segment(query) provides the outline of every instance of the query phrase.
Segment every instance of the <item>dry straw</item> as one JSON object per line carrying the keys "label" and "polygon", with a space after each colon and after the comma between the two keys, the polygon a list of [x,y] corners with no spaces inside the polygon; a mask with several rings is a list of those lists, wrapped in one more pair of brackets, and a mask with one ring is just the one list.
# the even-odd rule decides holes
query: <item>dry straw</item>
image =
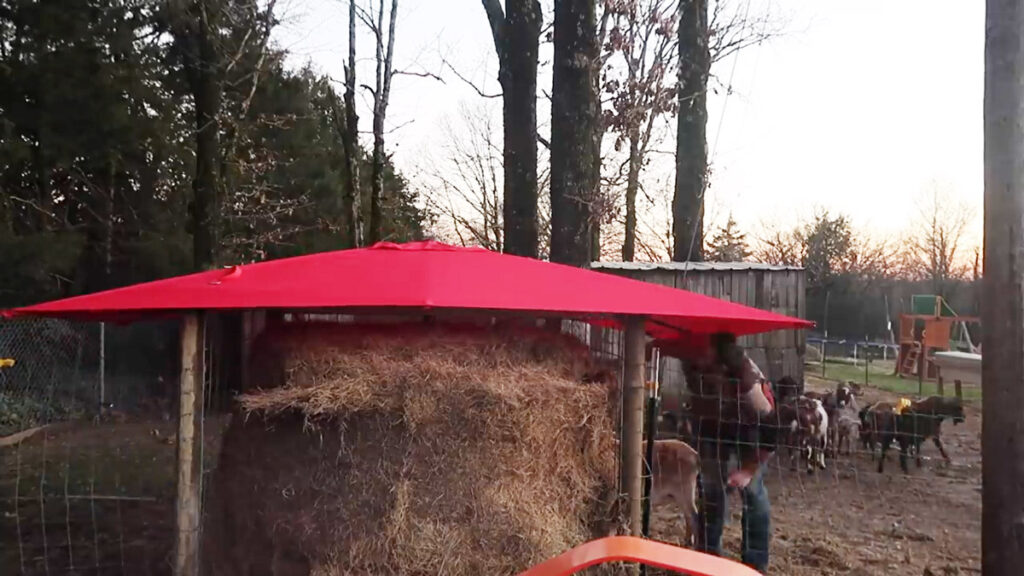
{"label": "dry straw", "polygon": [[239,398],[245,418],[235,418],[225,437],[221,460],[215,473],[204,539],[207,573],[226,576],[258,573],[270,566],[275,576],[298,574],[492,575],[513,574],[606,531],[617,469],[608,387],[582,383],[589,366],[586,348],[566,336],[536,331],[499,331],[476,328],[299,326],[269,333],[257,343],[254,367],[262,388]]}

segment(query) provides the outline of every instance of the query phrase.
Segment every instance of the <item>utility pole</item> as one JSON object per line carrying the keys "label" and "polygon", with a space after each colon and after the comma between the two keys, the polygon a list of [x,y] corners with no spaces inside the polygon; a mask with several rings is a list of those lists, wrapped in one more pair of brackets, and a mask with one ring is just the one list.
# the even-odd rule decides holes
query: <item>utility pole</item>
{"label": "utility pole", "polygon": [[1024,53],[1024,0],[987,0],[985,58],[984,131],[984,262],[982,310],[983,326],[983,491],[982,572],[987,576],[1009,576],[1019,574],[1024,562],[1024,421],[1021,417],[1024,412],[1024,161]]}

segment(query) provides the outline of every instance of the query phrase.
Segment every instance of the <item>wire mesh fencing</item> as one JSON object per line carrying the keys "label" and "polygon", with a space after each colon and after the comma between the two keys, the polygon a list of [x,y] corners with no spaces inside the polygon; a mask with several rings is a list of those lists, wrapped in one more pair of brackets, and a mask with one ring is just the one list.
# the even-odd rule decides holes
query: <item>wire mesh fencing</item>
{"label": "wire mesh fencing", "polygon": [[[702,477],[700,501],[704,516],[699,542],[728,556],[742,559],[744,534],[748,561],[765,560],[773,572],[785,574],[887,574],[910,567],[912,573],[972,573],[980,569],[980,399],[932,401],[931,405],[905,406],[900,400],[923,400],[917,396],[809,376],[805,387],[786,388],[776,379],[775,439],[739,433],[752,422],[710,385],[691,385],[686,362],[664,355],[646,377],[660,382],[660,411],[673,414],[671,430],[662,429],[662,435],[681,437],[699,451]],[[30,438],[0,447],[0,574],[170,574],[174,538],[176,331],[165,325],[116,327],[48,320],[0,322],[0,361],[0,365],[0,438],[46,426]],[[572,321],[562,328],[589,346],[591,356],[622,380],[623,332]],[[686,522],[677,506],[653,509],[652,537],[685,545]],[[773,452],[746,489],[728,486],[730,474],[761,447]],[[205,464],[215,463],[222,418],[211,409],[204,420]],[[214,375],[232,366],[208,353],[206,391],[218,390]],[[819,401],[829,423],[812,427]],[[693,416],[709,408],[717,427]],[[883,442],[887,449],[882,472],[878,470]],[[842,386],[848,387],[842,407],[837,400]],[[909,407],[927,416],[903,415]],[[901,447],[908,471],[900,467]]]}
{"label": "wire mesh fencing", "polygon": [[[903,395],[876,388],[810,378],[805,389],[774,383],[775,411],[763,419],[751,416],[721,383],[691,372],[667,376],[684,382],[682,402],[675,413],[678,426],[662,435],[681,437],[700,453],[700,518],[697,545],[785,574],[887,574],[895,571],[933,574],[980,572],[981,470],[981,400]],[[653,537],[682,543],[685,525],[675,510],[655,512]],[[758,470],[743,489],[736,486],[735,470],[743,466]],[[684,369],[682,363],[662,369]]]}
{"label": "wire mesh fencing", "polygon": [[52,422],[81,418],[88,412],[98,409],[100,327],[96,324],[77,324],[53,319],[27,319],[0,323],[0,424],[0,437]]}
{"label": "wire mesh fencing", "polygon": [[174,339],[162,325],[115,326],[35,318],[0,322],[0,439],[0,574],[40,575],[63,574],[168,574],[168,556],[173,545],[175,430],[166,399],[171,384],[165,372],[164,350],[152,343]]}

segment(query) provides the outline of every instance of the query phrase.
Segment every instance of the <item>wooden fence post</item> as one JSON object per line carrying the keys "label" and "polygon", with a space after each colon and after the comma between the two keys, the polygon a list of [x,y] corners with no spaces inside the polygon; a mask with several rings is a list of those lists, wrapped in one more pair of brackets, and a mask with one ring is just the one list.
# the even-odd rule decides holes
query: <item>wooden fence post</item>
{"label": "wooden fence post", "polygon": [[627,504],[630,535],[641,536],[642,512],[642,452],[645,388],[644,383],[646,346],[645,319],[641,317],[631,317],[626,320],[625,333],[625,367],[622,404],[623,408],[622,440],[623,445],[621,469],[622,479],[622,488]]}
{"label": "wooden fence post", "polygon": [[1017,576],[1024,563],[1024,456],[1024,356],[1024,194],[1024,76],[1024,0],[988,0],[986,14],[984,123],[984,269],[982,281],[983,364],[982,369],[983,410],[982,449],[983,462],[982,523],[982,571],[985,576]]}
{"label": "wooden fence post", "polygon": [[202,438],[200,437],[202,428],[204,372],[204,319],[202,313],[194,312],[184,316],[181,326],[181,365],[179,395],[179,421],[177,440],[177,472],[176,533],[174,565],[174,576],[199,576],[199,542],[201,510]]}

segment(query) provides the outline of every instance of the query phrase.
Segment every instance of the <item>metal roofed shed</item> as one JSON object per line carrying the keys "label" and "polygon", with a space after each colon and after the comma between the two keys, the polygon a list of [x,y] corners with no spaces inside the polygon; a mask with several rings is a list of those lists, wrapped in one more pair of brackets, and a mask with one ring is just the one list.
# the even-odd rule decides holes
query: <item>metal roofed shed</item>
{"label": "metal roofed shed", "polygon": [[[775,265],[753,262],[595,262],[590,266],[593,270],[676,288],[791,317],[805,318],[806,313],[806,272],[800,267]],[[803,387],[806,332],[800,329],[786,329],[772,332],[743,336],[740,341],[754,361],[766,372],[766,376],[775,381],[784,376],[791,376]],[[663,384],[667,407],[682,394],[681,368],[676,360],[665,358],[663,362]]]}

